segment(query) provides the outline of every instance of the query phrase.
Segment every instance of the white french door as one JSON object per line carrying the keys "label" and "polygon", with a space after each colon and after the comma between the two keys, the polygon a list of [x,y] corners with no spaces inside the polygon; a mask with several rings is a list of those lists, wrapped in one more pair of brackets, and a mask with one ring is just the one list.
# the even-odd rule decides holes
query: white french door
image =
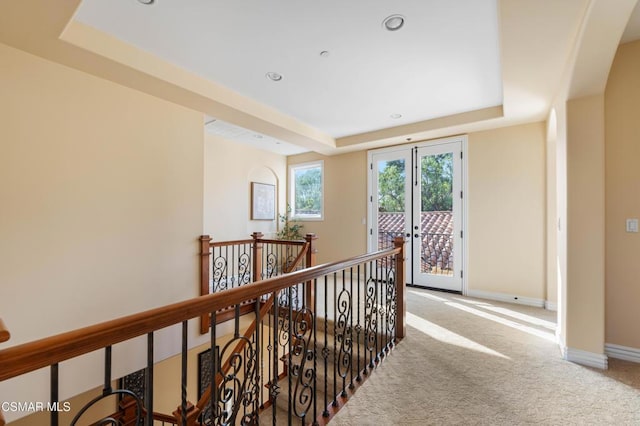
{"label": "white french door", "polygon": [[408,282],[418,286],[461,292],[463,287],[462,273],[463,241],[462,138],[452,138],[426,143],[411,147],[397,147],[369,152],[370,175],[369,180],[369,250],[373,251],[392,246],[395,236],[404,236],[407,240]]}
{"label": "white french door", "polygon": [[375,226],[370,227],[369,243],[370,251],[375,251],[393,246],[394,237],[401,236],[409,237],[411,230],[411,168],[412,160],[410,151],[404,150],[387,151],[373,155],[372,161],[370,163],[371,179],[376,195],[370,196],[370,217]]}
{"label": "white french door", "polygon": [[449,143],[414,148],[414,161],[415,165],[413,193],[413,210],[412,249],[413,283],[417,285],[462,292],[461,262],[462,256],[462,225],[461,146],[460,142]]}

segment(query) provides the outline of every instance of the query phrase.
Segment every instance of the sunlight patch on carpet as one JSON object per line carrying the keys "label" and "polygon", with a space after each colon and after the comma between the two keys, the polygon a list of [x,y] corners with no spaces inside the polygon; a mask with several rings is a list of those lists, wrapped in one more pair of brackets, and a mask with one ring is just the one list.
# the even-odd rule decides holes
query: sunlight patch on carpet
{"label": "sunlight patch on carpet", "polygon": [[498,323],[509,327],[547,340],[556,344],[557,340],[555,334],[507,319],[458,303],[454,302],[445,302],[446,305],[459,309],[472,314]]}
{"label": "sunlight patch on carpet", "polygon": [[441,342],[452,345],[506,359],[510,359],[510,358],[494,350],[480,344],[440,326],[411,313],[407,311],[407,324],[419,331]]}
{"label": "sunlight patch on carpet", "polygon": [[[506,308],[493,306],[485,303],[476,305],[484,309],[507,316],[511,317],[515,319],[546,328],[555,332],[556,328],[556,324],[550,321],[545,320],[511,310]],[[458,301],[467,303],[468,301],[458,298],[454,298]]]}

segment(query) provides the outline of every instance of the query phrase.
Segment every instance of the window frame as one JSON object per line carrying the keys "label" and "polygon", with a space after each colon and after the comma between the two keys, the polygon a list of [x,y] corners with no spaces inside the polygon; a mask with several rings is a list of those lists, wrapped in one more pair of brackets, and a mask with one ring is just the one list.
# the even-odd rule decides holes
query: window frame
{"label": "window frame", "polygon": [[[316,160],[307,162],[294,164],[289,164],[289,194],[288,201],[291,208],[291,218],[300,221],[324,221],[324,210],[325,200],[324,191],[325,187],[324,180],[324,160]],[[320,194],[320,215],[313,215],[297,214],[295,207],[295,171],[302,169],[310,169],[320,167],[320,183],[321,187]]]}

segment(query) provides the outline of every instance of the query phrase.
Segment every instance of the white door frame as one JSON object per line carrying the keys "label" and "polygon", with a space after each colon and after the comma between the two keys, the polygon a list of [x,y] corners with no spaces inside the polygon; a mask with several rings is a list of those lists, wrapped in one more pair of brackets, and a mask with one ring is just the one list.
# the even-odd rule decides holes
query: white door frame
{"label": "white door frame", "polygon": [[[374,197],[373,191],[374,181],[373,167],[374,155],[384,154],[399,151],[406,151],[410,153],[413,148],[446,144],[454,142],[460,142],[462,151],[461,174],[461,182],[463,194],[461,206],[462,206],[462,229],[464,234],[462,240],[462,294],[466,295],[468,291],[468,280],[469,276],[468,259],[468,253],[469,239],[471,232],[468,223],[468,204],[469,196],[468,173],[468,138],[466,134],[458,136],[450,137],[410,144],[400,145],[368,151],[367,156],[367,244],[369,252],[377,251],[377,231],[374,233],[374,223],[376,219],[374,207],[374,201],[378,194]],[[412,265],[411,246],[406,246],[407,254],[405,260],[408,264]],[[413,271],[410,266],[405,273],[408,282],[412,283],[412,277]],[[375,205],[377,207],[377,199]]]}

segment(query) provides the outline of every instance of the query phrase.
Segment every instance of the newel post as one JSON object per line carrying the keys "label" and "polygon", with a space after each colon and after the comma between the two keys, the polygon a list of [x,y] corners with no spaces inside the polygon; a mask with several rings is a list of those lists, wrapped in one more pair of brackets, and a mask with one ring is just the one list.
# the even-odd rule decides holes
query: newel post
{"label": "newel post", "polygon": [[253,232],[251,236],[254,240],[252,250],[252,272],[253,282],[260,281],[262,278],[262,266],[263,244],[261,240],[263,238],[264,234],[260,232]]}
{"label": "newel post", "polygon": [[[308,268],[316,265],[317,262],[316,257],[317,250],[315,241],[319,237],[314,233],[307,233],[305,236],[305,240],[308,245],[308,249],[306,255],[306,268]],[[306,299],[307,306],[312,309],[315,305],[315,292],[314,286],[312,281],[308,281],[306,284]]]}
{"label": "newel post", "polygon": [[306,268],[316,265],[316,254],[317,252],[315,240],[319,237],[314,233],[307,233],[304,237],[309,246],[306,256]]}
{"label": "newel post", "polygon": [[[209,294],[210,276],[210,265],[211,251],[210,246],[212,238],[208,235],[202,235],[200,238],[200,266],[201,270],[200,279],[200,294],[205,295]],[[208,332],[210,320],[208,315],[202,315],[200,322],[200,331],[202,335]]]}
{"label": "newel post", "polygon": [[394,238],[394,247],[400,249],[400,253],[396,254],[395,260],[397,295],[397,319],[396,323],[397,331],[397,337],[400,339],[404,338],[406,334],[406,289],[405,266],[405,238],[401,236]]}

